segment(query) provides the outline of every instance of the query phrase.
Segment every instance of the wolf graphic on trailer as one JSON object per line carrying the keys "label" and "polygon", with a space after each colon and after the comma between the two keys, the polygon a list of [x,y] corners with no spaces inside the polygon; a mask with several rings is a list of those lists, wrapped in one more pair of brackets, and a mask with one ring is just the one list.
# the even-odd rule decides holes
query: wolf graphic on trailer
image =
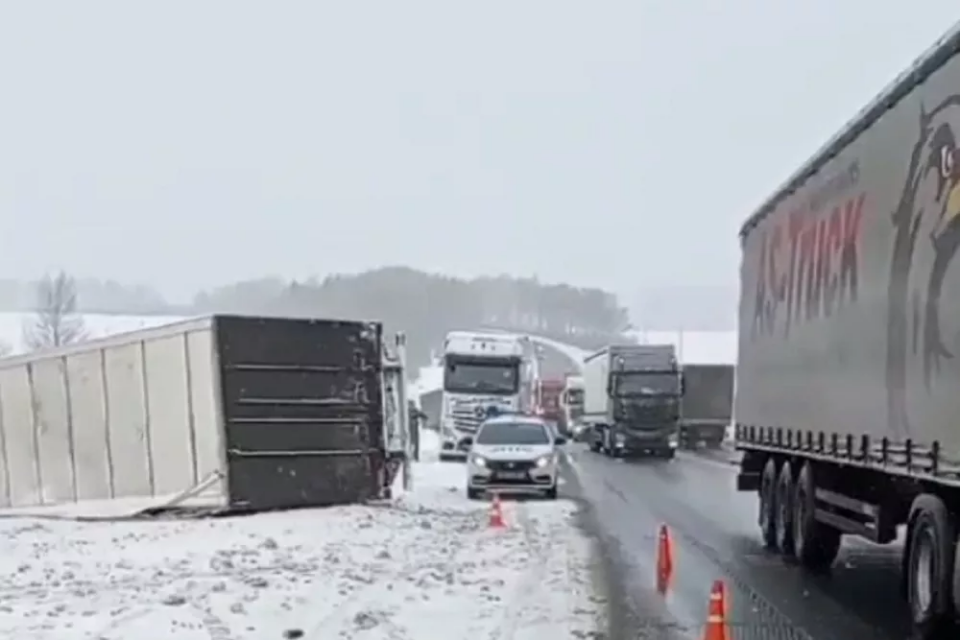
{"label": "wolf graphic on trailer", "polygon": [[740,236],[742,250],[738,356],[734,405],[737,446],[743,453],[737,488],[758,495],[760,532],[765,544],[804,568],[821,570],[835,562],[844,535],[856,535],[880,544],[896,541],[899,526],[906,528],[900,588],[907,599],[917,639],[938,639],[960,616],[960,507],[960,260],[956,259],[960,241],[960,32],[958,26],[925,54],[826,145],[744,223]]}

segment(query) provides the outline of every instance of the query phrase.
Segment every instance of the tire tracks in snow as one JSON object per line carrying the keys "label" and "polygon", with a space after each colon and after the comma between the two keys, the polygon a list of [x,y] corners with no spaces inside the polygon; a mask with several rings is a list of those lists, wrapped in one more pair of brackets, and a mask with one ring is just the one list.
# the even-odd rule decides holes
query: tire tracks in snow
{"label": "tire tracks in snow", "polygon": [[542,583],[549,561],[550,538],[542,534],[538,527],[538,522],[530,513],[527,504],[518,502],[516,512],[517,521],[524,539],[525,547],[530,553],[527,562],[528,567],[523,577],[514,589],[513,594],[500,622],[487,636],[487,640],[513,640],[521,622],[524,613],[528,611],[528,604],[533,594],[538,593],[538,587]]}

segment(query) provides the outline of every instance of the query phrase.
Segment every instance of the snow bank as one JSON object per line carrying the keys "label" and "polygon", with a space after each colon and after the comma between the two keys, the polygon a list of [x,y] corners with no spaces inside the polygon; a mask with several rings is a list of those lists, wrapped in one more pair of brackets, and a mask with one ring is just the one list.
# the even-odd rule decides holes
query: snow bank
{"label": "snow bank", "polygon": [[230,640],[280,638],[289,630],[300,630],[306,640],[343,637],[423,640],[434,637],[470,640],[480,637],[555,638],[589,637],[601,623],[591,580],[591,546],[573,526],[574,506],[566,501],[505,503],[506,531],[487,528],[486,504],[468,501],[463,495],[463,466],[427,462],[415,467],[415,490],[388,505],[332,508],[215,520],[89,523],[19,518],[0,520],[0,574],[7,577],[0,589],[0,635],[28,639],[94,638],[108,640],[124,638]]}
{"label": "snow bank", "polygon": [[429,429],[421,429],[420,434],[420,457],[423,462],[429,462],[436,461],[441,447],[441,441],[440,434],[436,431]]}

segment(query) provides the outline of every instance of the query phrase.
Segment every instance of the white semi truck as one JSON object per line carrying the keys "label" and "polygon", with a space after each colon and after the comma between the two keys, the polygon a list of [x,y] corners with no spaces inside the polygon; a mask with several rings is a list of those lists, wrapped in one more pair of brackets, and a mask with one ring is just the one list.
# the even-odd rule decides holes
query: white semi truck
{"label": "white semi truck", "polygon": [[535,364],[528,355],[528,339],[513,334],[454,331],[446,336],[443,352],[443,388],[441,430],[442,441],[440,459],[444,461],[466,460],[469,440],[476,432],[480,424],[487,416],[497,412],[526,412],[531,411]]}

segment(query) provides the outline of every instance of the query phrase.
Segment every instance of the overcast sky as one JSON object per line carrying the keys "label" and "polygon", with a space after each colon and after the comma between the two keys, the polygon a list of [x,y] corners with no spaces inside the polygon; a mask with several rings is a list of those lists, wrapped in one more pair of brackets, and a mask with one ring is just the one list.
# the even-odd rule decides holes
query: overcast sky
{"label": "overcast sky", "polygon": [[779,182],[960,16],[956,0],[772,2],[768,0],[413,0],[369,2],[268,0],[0,1],[0,275],[25,278],[61,266],[78,274],[150,282],[172,297],[186,297],[199,287],[268,274],[296,277],[398,264],[462,275],[503,272],[612,288],[628,298],[642,285],[736,284],[738,224]]}

